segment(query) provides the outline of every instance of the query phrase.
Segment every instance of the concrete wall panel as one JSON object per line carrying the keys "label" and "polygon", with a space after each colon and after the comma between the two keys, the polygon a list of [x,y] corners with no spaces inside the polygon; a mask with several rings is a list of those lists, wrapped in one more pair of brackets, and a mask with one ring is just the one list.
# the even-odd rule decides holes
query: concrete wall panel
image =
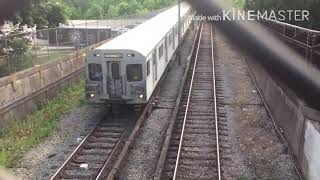
{"label": "concrete wall panel", "polygon": [[302,99],[298,97],[275,77],[256,62],[247,57],[246,61],[258,87],[259,88],[272,116],[282,130],[293,152],[297,158],[303,174],[307,179],[314,180],[320,179],[320,112],[316,110],[308,108]]}
{"label": "concrete wall panel", "polygon": [[304,171],[306,171],[308,175],[307,174],[307,179],[314,180],[319,180],[320,178],[320,128],[320,124],[308,119],[306,122],[306,129],[304,137],[305,140],[304,145],[304,150],[303,148],[304,154],[304,161],[306,164],[305,168],[304,166]]}
{"label": "concrete wall panel", "polygon": [[84,61],[85,57],[84,53],[108,41],[107,40],[98,43],[90,47],[79,50],[71,56],[44,64],[27,69],[7,77],[0,78],[0,130],[7,125],[10,121],[23,119],[27,115],[35,111],[39,107],[41,106],[44,100],[55,96],[57,92],[69,84],[78,80],[83,77],[84,71]]}
{"label": "concrete wall panel", "polygon": [[[68,83],[73,82],[77,80],[81,77],[83,72],[84,60],[83,56],[77,59],[75,55],[72,57],[67,59],[54,61],[43,65],[34,67],[24,71],[19,72],[11,76],[2,78],[0,80],[0,130],[7,125],[10,120],[19,120],[24,118],[28,114],[35,111],[39,107],[42,105],[44,99],[50,98],[55,96],[57,92],[67,85]],[[65,78],[71,76],[69,80],[64,80]],[[74,72],[77,74],[73,77]],[[49,88],[49,86],[53,86]]]}

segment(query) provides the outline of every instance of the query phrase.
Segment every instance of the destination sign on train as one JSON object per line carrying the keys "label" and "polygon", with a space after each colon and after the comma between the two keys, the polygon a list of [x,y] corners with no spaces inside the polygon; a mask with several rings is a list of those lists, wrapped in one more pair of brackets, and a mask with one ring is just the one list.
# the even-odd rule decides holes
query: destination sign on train
{"label": "destination sign on train", "polygon": [[105,53],[104,56],[106,58],[121,58],[124,56],[120,53]]}

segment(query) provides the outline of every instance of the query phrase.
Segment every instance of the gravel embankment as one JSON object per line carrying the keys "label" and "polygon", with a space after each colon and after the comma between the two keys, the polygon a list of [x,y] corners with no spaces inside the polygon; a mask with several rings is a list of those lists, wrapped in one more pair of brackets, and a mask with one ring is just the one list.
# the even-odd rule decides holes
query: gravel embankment
{"label": "gravel embankment", "polygon": [[145,122],[143,127],[132,148],[120,172],[120,179],[148,180],[153,179],[153,175],[155,171],[158,161],[167,129],[168,124],[172,113],[184,71],[186,65],[186,61],[187,57],[190,53],[195,33],[194,29],[186,38],[183,44],[182,51],[182,64],[180,67],[176,61],[167,76],[163,82],[161,86],[160,95],[160,101],[157,107],[153,111],[150,116]]}
{"label": "gravel embankment", "polygon": [[229,143],[231,147],[231,160],[226,165],[225,173],[229,179],[270,179],[293,180],[298,179],[289,155],[285,151],[285,147],[281,142],[276,133],[271,120],[267,113],[266,109],[263,105],[258,93],[249,76],[247,67],[241,59],[241,55],[222,34],[222,33],[215,29],[214,41],[215,45],[216,60],[221,64],[223,77],[223,87],[227,102],[226,106],[229,130]]}
{"label": "gravel embankment", "polygon": [[104,115],[103,109],[85,106],[81,108],[76,108],[69,114],[65,115],[61,118],[59,128],[54,132],[52,136],[28,152],[26,154],[17,167],[13,171],[15,175],[22,179],[49,179],[54,174],[57,169],[72,152],[75,148],[80,142],[82,138],[87,134]]}
{"label": "gravel embankment", "polygon": [[[276,133],[271,120],[266,111],[247,71],[247,67],[241,60],[241,55],[219,31],[215,30],[214,38],[216,59],[221,66],[221,70],[223,77],[223,82],[224,96],[227,97],[225,109],[227,114],[229,133],[228,143],[230,144],[230,160],[224,164],[224,174],[227,179],[287,179],[293,180],[298,179],[289,155],[286,152],[284,146],[281,142]],[[187,36],[183,45],[182,56],[182,65],[174,64],[161,86],[160,99],[159,103],[145,123],[131,149],[125,162],[120,170],[120,179],[145,180],[152,179],[155,171],[170,117],[171,116],[183,73],[185,68],[187,55],[188,57],[195,33],[195,29]],[[62,116],[60,123],[60,128],[55,131],[52,137],[46,140],[28,152],[16,168],[12,170],[20,179],[49,179],[57,169],[64,161],[90,129],[103,117],[104,113],[103,109],[85,106],[81,108],[76,108],[69,114]]]}

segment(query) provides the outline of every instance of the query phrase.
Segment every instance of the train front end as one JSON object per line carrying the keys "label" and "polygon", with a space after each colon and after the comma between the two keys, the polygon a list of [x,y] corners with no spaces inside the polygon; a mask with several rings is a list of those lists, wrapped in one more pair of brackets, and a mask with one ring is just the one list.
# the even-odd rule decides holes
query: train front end
{"label": "train front end", "polygon": [[128,50],[123,51],[119,50],[95,50],[86,55],[86,96],[89,103],[96,104],[105,104],[109,105],[118,104],[127,104],[131,105],[144,104],[147,102],[146,89],[146,75],[144,71],[145,67],[145,57],[136,52]]}

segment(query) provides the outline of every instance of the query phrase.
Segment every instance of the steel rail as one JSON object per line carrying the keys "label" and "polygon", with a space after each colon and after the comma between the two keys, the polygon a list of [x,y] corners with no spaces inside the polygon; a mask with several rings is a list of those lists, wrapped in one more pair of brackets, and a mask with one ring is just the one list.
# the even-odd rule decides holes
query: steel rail
{"label": "steel rail", "polygon": [[115,147],[112,151],[108,158],[104,164],[104,165],[101,169],[99,173],[95,179],[97,180],[102,179],[103,179],[103,176],[107,168],[107,167],[112,159],[112,157],[116,156],[115,155],[116,150],[117,152],[118,147],[120,147],[120,143],[122,143],[125,136],[125,130],[121,137],[118,141]]}
{"label": "steel rail", "polygon": [[263,103],[263,106],[266,108],[267,112],[271,119],[274,127],[281,140],[288,149],[290,155],[290,159],[293,164],[295,170],[300,180],[303,180],[303,176],[301,172],[301,171],[297,165],[295,158],[294,160],[295,156],[294,153],[292,149],[284,136],[282,132],[282,130],[277,123],[275,119],[274,115],[272,115],[270,108],[261,90],[258,85],[258,84],[248,63],[243,56],[241,59],[244,64],[246,64],[248,73],[249,73],[250,78],[258,93]]}
{"label": "steel rail", "polygon": [[172,114],[170,120],[170,122],[167,129],[166,136],[161,152],[155,174],[154,175],[153,179],[156,180],[161,180],[161,178],[163,171],[164,166],[169,147],[170,141],[174,127],[175,122],[178,114],[179,106],[181,103],[184,86],[186,82],[188,73],[188,69],[190,68],[191,64],[191,59],[195,51],[198,39],[199,39],[200,33],[200,27],[197,27],[197,30],[192,44],[191,51],[191,52],[187,58],[187,64],[184,70],[184,74],[182,79],[178,93],[178,95],[175,102],[175,106]]}
{"label": "steel rail", "polygon": [[[59,179],[62,174],[67,166],[77,155],[78,152],[79,154],[79,151],[88,140],[96,131],[99,127],[99,124],[97,124],[97,126],[91,130],[90,131],[81,142],[77,147],[68,157],[56,172],[51,178],[50,180],[55,180]],[[108,159],[105,161],[103,166],[99,171],[95,177],[96,180],[101,179],[101,175],[102,176],[111,160],[114,156],[117,149],[119,148],[125,137],[126,131],[127,133],[127,129],[128,128],[124,129],[116,144],[113,148],[111,152],[108,156]],[[103,117],[102,121],[104,119]]]}
{"label": "steel rail", "polygon": [[[249,21],[231,21],[228,20],[222,21],[215,22],[215,25],[230,39],[233,44],[238,45],[240,49],[246,52],[255,59],[256,62],[262,65],[264,69],[278,77],[279,80],[305,101],[308,106],[318,110],[320,109],[320,87],[319,70],[314,67],[310,67],[308,63],[304,61],[304,58],[296,52],[288,47],[285,43],[276,38],[261,25],[255,22]],[[207,16],[214,16],[226,10],[230,9],[223,0],[186,0],[199,12]]]}
{"label": "steel rail", "polygon": [[217,159],[218,177],[218,180],[221,180],[221,176],[220,153],[219,139],[218,122],[218,117],[217,100],[216,82],[215,61],[214,57],[213,42],[213,26],[211,23],[211,47],[212,55],[211,60],[212,60],[213,78],[213,86],[214,94],[213,92],[214,98],[214,104],[215,122],[216,139],[216,143]]}
{"label": "steel rail", "polygon": [[[164,80],[173,65],[174,61],[174,55],[170,61],[170,64],[168,64],[163,75],[158,83],[156,88],[155,89],[153,94],[141,115],[137,121],[137,122],[128,140],[126,141],[124,146],[118,157],[118,158],[114,164],[106,179],[111,180],[118,179],[119,173],[120,168],[127,155],[130,148],[134,142],[136,137],[137,137],[140,130],[143,125],[144,121],[151,112],[154,107],[154,101],[156,100],[156,96],[160,93],[160,86]],[[187,31],[182,38],[184,40],[188,33]],[[190,28],[188,28],[188,32],[189,31]]]}
{"label": "steel rail", "polygon": [[81,142],[77,147],[69,156],[67,159],[60,167],[56,172],[51,178],[50,180],[55,180],[59,179],[59,177],[61,173],[65,169],[67,164],[71,161],[74,156],[82,146],[92,134],[95,130],[97,128],[95,128],[91,130],[87,135]]}
{"label": "steel rail", "polygon": [[138,119],[129,137],[125,142],[124,146],[118,156],[118,158],[111,169],[109,173],[106,177],[108,177],[105,179],[110,180],[117,179],[119,169],[123,161],[127,155],[129,150],[132,145],[132,144],[140,131],[141,127],[142,127],[145,120],[149,114],[151,108],[152,110],[153,106],[153,103],[156,97],[155,97],[159,92],[159,90],[155,90],[155,91],[148,103],[145,107]]}
{"label": "steel rail", "polygon": [[192,75],[191,84],[189,89],[188,98],[187,104],[185,110],[185,114],[183,124],[182,131],[180,139],[179,147],[177,156],[176,161],[174,172],[173,180],[176,180],[177,172],[179,164],[179,162],[181,151],[182,145],[184,134],[185,127],[189,105],[192,89],[193,82],[196,68],[196,66],[198,58],[198,54],[201,42],[201,38],[203,29],[203,24],[201,24],[201,27],[199,41],[197,48],[195,60]]}

